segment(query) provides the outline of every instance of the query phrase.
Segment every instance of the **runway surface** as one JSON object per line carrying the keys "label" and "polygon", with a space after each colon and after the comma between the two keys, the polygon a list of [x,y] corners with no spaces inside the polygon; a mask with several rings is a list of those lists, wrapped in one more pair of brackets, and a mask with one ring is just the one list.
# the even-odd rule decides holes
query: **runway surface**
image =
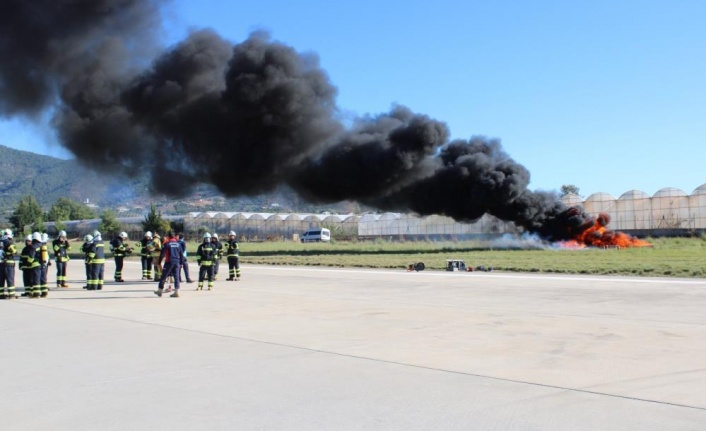
{"label": "runway surface", "polygon": [[[706,280],[526,275],[501,273],[462,273],[244,266],[242,282],[217,281],[214,291],[195,292],[196,284],[182,284],[181,298],[155,297],[156,283],[140,281],[139,262],[126,262],[125,283],[107,281],[103,291],[91,292],[81,289],[82,262],[69,263],[69,289],[51,290],[49,298],[0,301],[0,350],[4,362],[0,372],[3,429],[34,430],[638,430],[706,430]],[[112,280],[113,262],[106,267],[107,280]]]}

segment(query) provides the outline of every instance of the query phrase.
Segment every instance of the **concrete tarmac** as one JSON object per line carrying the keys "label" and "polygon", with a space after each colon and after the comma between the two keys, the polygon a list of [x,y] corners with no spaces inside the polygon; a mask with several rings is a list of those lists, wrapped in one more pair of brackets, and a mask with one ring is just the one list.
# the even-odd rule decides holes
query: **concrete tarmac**
{"label": "concrete tarmac", "polygon": [[[706,418],[706,280],[532,275],[500,273],[463,273],[245,266],[240,282],[217,281],[214,291],[194,292],[196,284],[182,284],[181,298],[155,297],[156,283],[141,281],[139,261],[126,262],[125,283],[107,282],[102,292],[81,290],[82,263],[69,262],[69,289],[52,290],[47,299],[0,300],[0,355],[0,425],[6,430],[604,430],[705,430]],[[112,280],[113,263],[106,264],[106,280]],[[221,279],[228,267],[221,265]]]}

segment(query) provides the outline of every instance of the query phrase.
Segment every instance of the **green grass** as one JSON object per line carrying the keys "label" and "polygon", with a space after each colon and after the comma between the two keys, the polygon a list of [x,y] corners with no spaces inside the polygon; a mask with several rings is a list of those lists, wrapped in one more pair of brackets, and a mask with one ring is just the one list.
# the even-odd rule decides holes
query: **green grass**
{"label": "green grass", "polygon": [[[587,249],[581,250],[521,250],[493,249],[485,242],[341,242],[305,244],[290,242],[241,243],[241,262],[247,264],[259,264],[404,269],[411,263],[423,262],[429,270],[444,270],[445,260],[450,258],[463,259],[470,266],[491,266],[497,270],[512,272],[554,273],[577,274],[612,274],[645,276],[706,277],[706,237],[693,238],[668,238],[649,240],[655,247],[614,250]],[[191,243],[189,248],[195,250],[197,243]]]}

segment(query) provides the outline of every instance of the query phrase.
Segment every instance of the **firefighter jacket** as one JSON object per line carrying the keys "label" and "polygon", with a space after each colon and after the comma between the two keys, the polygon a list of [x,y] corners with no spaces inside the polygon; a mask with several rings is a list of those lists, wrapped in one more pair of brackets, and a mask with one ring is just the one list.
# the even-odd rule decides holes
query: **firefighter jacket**
{"label": "firefighter jacket", "polygon": [[19,268],[23,270],[28,269],[38,268],[40,265],[38,254],[38,249],[34,243],[27,245],[22,249],[20,259],[20,263]]}
{"label": "firefighter jacket", "polygon": [[105,259],[104,242],[101,240],[97,240],[93,239],[95,240],[89,244],[87,254],[88,260],[87,258],[88,263],[95,264],[105,264]]}
{"label": "firefighter jacket", "polygon": [[153,252],[155,248],[153,239],[151,239],[143,238],[140,242],[141,251],[141,255],[144,257],[151,257]]}
{"label": "firefighter jacket", "polygon": [[210,243],[213,245],[214,249],[214,259],[220,260],[223,254],[223,245],[220,241],[216,240],[217,241]]}
{"label": "firefighter jacket", "polygon": [[89,257],[88,252],[89,254],[90,248],[92,243],[88,242],[84,242],[84,243],[81,248],[81,250],[84,254],[84,260],[85,264],[89,264]]}
{"label": "firefighter jacket", "polygon": [[124,257],[127,255],[132,253],[132,249],[119,237],[115,237],[111,242],[110,247],[114,257]]}
{"label": "firefighter jacket", "polygon": [[14,244],[12,240],[8,239],[3,242],[3,248],[4,252],[2,261],[5,266],[14,266],[15,262],[15,257],[17,253],[17,249]]}
{"label": "firefighter jacket", "polygon": [[161,256],[162,246],[160,238],[157,235],[153,240],[153,244],[154,248],[152,253],[154,257],[160,258],[158,257]]}
{"label": "firefighter jacket", "polygon": [[228,240],[226,243],[226,256],[229,257],[237,257],[239,254],[239,248],[237,240],[233,239],[234,240]]}
{"label": "firefighter jacket", "polygon": [[207,242],[203,242],[198,248],[196,253],[197,257],[197,263],[202,266],[212,266],[214,261],[215,257],[216,250],[213,243]]}
{"label": "firefighter jacket", "polygon": [[165,243],[159,258],[160,263],[163,259],[167,263],[174,263],[181,266],[183,257],[182,253],[182,249],[179,243],[175,240],[170,240]]}
{"label": "firefighter jacket", "polygon": [[67,262],[70,260],[68,252],[71,248],[68,241],[62,241],[59,239],[57,239],[52,242],[52,246],[54,253],[55,260],[58,262]]}

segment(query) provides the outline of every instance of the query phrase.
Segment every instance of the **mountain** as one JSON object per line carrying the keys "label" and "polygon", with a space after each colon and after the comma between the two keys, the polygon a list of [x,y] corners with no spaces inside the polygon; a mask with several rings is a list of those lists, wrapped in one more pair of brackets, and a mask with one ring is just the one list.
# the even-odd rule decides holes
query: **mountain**
{"label": "mountain", "polygon": [[165,214],[182,214],[192,211],[292,212],[305,212],[318,213],[326,211],[342,213],[359,212],[360,208],[357,204],[349,202],[330,204],[313,204],[302,200],[291,189],[284,187],[263,195],[225,198],[212,186],[204,184],[197,185],[185,198],[173,198],[150,193],[148,176],[127,177],[91,170],[75,160],[64,160],[53,157],[15,149],[0,145],[0,211],[6,215],[13,210],[22,196],[32,195],[46,211],[59,197],[67,197],[80,202],[89,202],[99,207],[117,210],[119,216],[144,215],[152,202]]}
{"label": "mountain", "polygon": [[101,174],[85,167],[74,160],[64,160],[52,157],[14,149],[0,145],[0,207],[5,209],[15,206],[23,195],[32,195],[43,208],[49,208],[59,197],[67,197],[80,202],[88,201],[106,207],[113,199],[121,202],[141,194],[147,196],[147,179],[128,180],[109,175]]}

